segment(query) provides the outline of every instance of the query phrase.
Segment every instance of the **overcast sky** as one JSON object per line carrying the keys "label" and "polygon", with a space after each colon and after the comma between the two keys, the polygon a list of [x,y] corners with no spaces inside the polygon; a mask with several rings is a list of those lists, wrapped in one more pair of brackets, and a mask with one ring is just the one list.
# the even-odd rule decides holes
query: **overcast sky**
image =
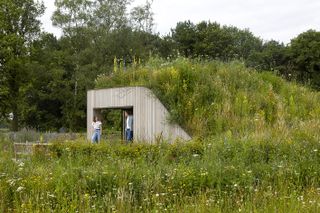
{"label": "overcast sky", "polygon": [[[285,43],[289,43],[291,39],[295,37],[299,34],[310,29],[320,31],[320,0],[218,0],[154,0],[152,6],[156,26],[154,31],[164,35],[168,34],[171,28],[175,28],[177,22],[189,20],[195,23],[205,20],[206,21],[217,22],[223,25],[232,25],[242,29],[247,28],[255,35],[265,40],[269,40],[273,39]],[[59,30],[52,27],[50,18],[54,10],[54,0],[43,0],[47,8],[45,14],[42,18],[43,28],[46,32],[51,32],[59,36]],[[146,0],[135,0],[133,5],[140,5],[146,2]]]}

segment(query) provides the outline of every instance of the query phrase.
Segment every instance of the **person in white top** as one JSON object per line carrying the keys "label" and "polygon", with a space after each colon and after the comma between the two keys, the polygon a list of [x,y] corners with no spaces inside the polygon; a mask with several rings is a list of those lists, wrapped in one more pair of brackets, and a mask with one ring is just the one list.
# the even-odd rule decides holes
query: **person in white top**
{"label": "person in white top", "polygon": [[128,142],[133,140],[133,118],[132,111],[128,111],[130,110],[126,111],[125,110],[126,124],[126,132],[125,130],[126,136],[126,141]]}
{"label": "person in white top", "polygon": [[92,143],[99,143],[101,138],[102,127],[102,123],[96,115],[93,120],[92,124],[94,131],[92,138]]}

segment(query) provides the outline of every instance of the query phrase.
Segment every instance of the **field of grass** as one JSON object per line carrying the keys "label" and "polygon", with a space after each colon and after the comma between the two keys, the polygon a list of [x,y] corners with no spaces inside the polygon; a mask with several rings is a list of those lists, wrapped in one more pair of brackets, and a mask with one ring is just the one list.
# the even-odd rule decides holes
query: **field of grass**
{"label": "field of grass", "polygon": [[45,152],[35,146],[35,154],[31,156],[14,161],[10,142],[5,139],[1,139],[0,172],[0,212],[7,212],[114,212],[162,212],[166,211],[177,212],[293,212],[320,212],[320,165],[319,142],[307,141],[299,143],[273,143],[269,141],[239,141],[234,138],[211,138],[206,140],[172,144],[162,143],[152,145],[142,144],[125,145],[120,143],[105,141],[98,145],[94,145],[80,140],[71,142],[55,143]]}
{"label": "field of grass", "polygon": [[90,144],[83,138],[54,138],[47,151],[34,145],[34,154],[15,160],[13,151],[12,138],[0,135],[0,212],[7,212],[320,212],[320,97],[319,93],[293,83],[289,83],[271,73],[258,73],[253,70],[248,70],[241,62],[231,62],[226,64],[219,62],[201,62],[184,59],[168,62],[155,59],[143,67],[128,69],[124,72],[119,71],[109,76],[100,76],[96,82],[97,88],[125,86],[131,85],[147,86],[154,92],[170,111],[170,121],[179,123],[193,136],[193,140],[186,143],[179,141],[169,145],[166,141],[158,141],[154,144],[142,144],[137,142],[127,145],[120,141],[106,140],[97,145]]}

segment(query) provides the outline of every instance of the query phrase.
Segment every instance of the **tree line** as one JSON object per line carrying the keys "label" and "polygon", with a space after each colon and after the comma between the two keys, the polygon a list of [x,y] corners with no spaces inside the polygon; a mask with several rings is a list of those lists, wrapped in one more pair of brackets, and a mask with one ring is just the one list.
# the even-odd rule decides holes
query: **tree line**
{"label": "tree line", "polygon": [[277,41],[265,41],[255,36],[247,29],[242,29],[232,26],[225,26],[215,22],[204,21],[196,24],[189,21],[178,22],[168,35],[162,36],[152,31],[154,23],[151,2],[147,1],[145,5],[139,6],[129,9],[132,1],[128,0],[55,0],[56,10],[52,17],[53,24],[61,29],[63,33],[60,38],[41,30],[39,18],[44,13],[44,4],[32,0],[0,0],[0,112],[0,123],[5,124],[11,115],[11,129],[15,131],[22,127],[30,127],[39,130],[58,130],[62,127],[71,131],[80,131],[86,128],[86,91],[94,88],[95,80],[99,74],[107,74],[119,69],[123,70],[133,64],[142,63],[155,56],[170,60],[180,57],[185,57],[209,60],[220,60],[224,61],[241,60],[248,66],[261,71],[272,71],[288,79],[305,83],[316,89],[320,89],[320,32],[310,30],[299,35],[286,45]]}

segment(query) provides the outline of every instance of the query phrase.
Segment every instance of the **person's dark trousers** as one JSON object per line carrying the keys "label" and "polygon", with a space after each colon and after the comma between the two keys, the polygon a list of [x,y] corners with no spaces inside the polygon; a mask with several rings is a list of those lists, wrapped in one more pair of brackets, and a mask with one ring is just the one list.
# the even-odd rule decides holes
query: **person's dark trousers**
{"label": "person's dark trousers", "polygon": [[127,142],[131,142],[133,139],[133,131],[129,130],[131,129],[126,129],[126,140]]}

